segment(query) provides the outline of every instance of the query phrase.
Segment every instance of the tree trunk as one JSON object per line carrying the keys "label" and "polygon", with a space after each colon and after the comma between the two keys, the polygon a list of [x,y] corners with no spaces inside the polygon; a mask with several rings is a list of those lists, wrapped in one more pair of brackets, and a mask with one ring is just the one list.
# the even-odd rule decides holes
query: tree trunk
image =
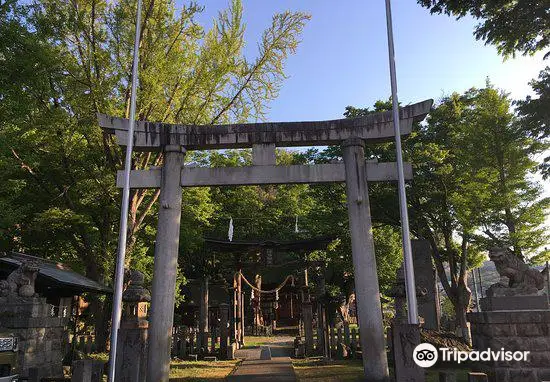
{"label": "tree trunk", "polygon": [[[426,238],[429,240],[432,251],[432,255],[440,281],[448,297],[453,305],[455,314],[455,324],[462,329],[459,335],[467,341],[471,342],[470,334],[467,325],[467,321],[466,314],[470,304],[471,296],[471,292],[467,285],[466,258],[467,260],[467,236],[464,235],[462,243],[462,252],[460,258],[460,264],[456,263],[458,256],[453,256],[449,258],[449,266],[451,273],[448,277],[445,271],[443,260],[433,233],[430,231]],[[447,250],[450,252],[451,246],[451,242],[449,239],[446,243],[448,246]]]}
{"label": "tree trunk", "polygon": [[464,340],[471,344],[471,338],[467,320],[466,314],[470,305],[471,297],[471,291],[463,281],[460,281],[458,287],[456,291],[456,301],[454,305],[455,309],[456,322],[457,328],[460,328],[460,332],[456,334],[461,336]]}
{"label": "tree trunk", "polygon": [[202,347],[204,352],[208,352],[209,325],[209,277],[205,275],[201,283],[201,289],[200,312],[199,335],[200,343],[200,347]]}
{"label": "tree trunk", "polygon": [[[94,328],[96,351],[101,352],[109,351],[109,345],[108,341],[109,337],[111,312],[111,297],[106,295],[104,299],[101,299],[97,294],[89,294],[89,305],[88,309]],[[101,276],[96,263],[91,260],[86,266],[86,275],[93,280],[102,283],[104,282],[102,275]],[[89,258],[94,259],[91,255]]]}
{"label": "tree trunk", "polygon": [[[261,293],[255,291],[254,293],[255,297],[254,306],[254,324],[257,328],[260,325],[264,325],[264,324],[261,307]],[[256,275],[255,278],[255,287],[261,290],[262,286],[262,279],[261,275]]]}
{"label": "tree trunk", "polygon": [[109,351],[110,347],[110,332],[111,324],[110,322],[112,305],[112,301],[111,297],[107,296],[103,301],[97,299],[96,303],[96,307],[93,308],[92,313],[96,317],[94,335],[95,333],[95,343],[97,352],[104,352]]}

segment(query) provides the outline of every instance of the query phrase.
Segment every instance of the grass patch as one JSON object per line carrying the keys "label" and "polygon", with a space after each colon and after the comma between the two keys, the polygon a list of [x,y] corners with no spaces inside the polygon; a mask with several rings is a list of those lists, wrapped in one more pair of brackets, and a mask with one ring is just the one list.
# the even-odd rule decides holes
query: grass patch
{"label": "grass patch", "polygon": [[225,379],[231,372],[234,369],[238,362],[237,360],[230,360],[226,361],[218,361],[214,362],[200,361],[171,361],[170,380],[172,382],[187,381],[220,381]]}
{"label": "grass patch", "polygon": [[[361,360],[326,360],[322,358],[310,358],[306,359],[297,359],[293,360],[293,365],[298,381],[302,382],[339,381],[356,381],[361,379],[363,375],[363,368]],[[430,369],[426,374],[426,382],[439,382],[438,370]],[[467,372],[463,369],[456,369],[457,382],[467,382]]]}
{"label": "grass patch", "polygon": [[275,342],[280,341],[280,337],[274,336],[245,336],[244,342],[245,344],[244,348],[254,348],[263,345]]}
{"label": "grass patch", "polygon": [[[214,362],[202,361],[195,361],[171,360],[170,379],[171,382],[187,381],[193,382],[206,381],[222,381],[229,375],[236,366],[239,361],[237,360],[218,361]],[[108,353],[94,353],[86,355],[86,359],[93,359],[108,362]],[[106,382],[106,377],[104,379]]]}
{"label": "grass patch", "polygon": [[84,354],[84,359],[91,359],[106,362],[110,361],[109,360],[109,353],[103,352],[105,353],[92,353],[85,355]]}
{"label": "grass patch", "polygon": [[321,358],[310,358],[308,359],[301,359],[293,360],[294,371],[295,371],[298,381],[355,381],[362,376],[363,370],[361,360],[325,360]]}

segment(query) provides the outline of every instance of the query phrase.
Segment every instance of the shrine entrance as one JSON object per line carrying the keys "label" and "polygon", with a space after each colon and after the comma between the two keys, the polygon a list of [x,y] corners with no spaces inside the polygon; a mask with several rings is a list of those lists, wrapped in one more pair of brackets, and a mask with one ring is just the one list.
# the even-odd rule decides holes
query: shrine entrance
{"label": "shrine entrance", "polygon": [[[233,282],[231,338],[239,347],[245,345],[245,335],[263,336],[276,334],[283,331],[287,334],[303,336],[308,344],[309,355],[313,354],[313,331],[311,323],[312,319],[309,278],[309,269],[317,264],[307,260],[309,252],[323,250],[336,238],[328,237],[289,241],[237,241],[205,239],[205,250],[214,256],[218,254],[233,255]],[[304,323],[303,316],[308,317],[308,324]]]}
{"label": "shrine entrance", "polygon": [[[140,121],[136,122],[134,134],[134,150],[139,151],[158,151],[164,153],[164,163],[162,169],[131,171],[130,188],[160,188],[160,205],[156,240],[149,336],[147,382],[168,381],[170,365],[170,345],[173,320],[182,199],[182,187],[345,182],[350,226],[358,317],[365,378],[370,381],[387,381],[389,375],[371,222],[368,189],[368,181],[390,181],[398,179],[396,163],[373,163],[364,161],[364,144],[391,141],[394,137],[392,112],[379,112],[364,117],[324,121],[238,124],[220,125],[178,125]],[[275,162],[275,147],[329,146],[342,145],[344,163],[309,165],[277,166]],[[191,150],[233,149],[235,148],[252,148],[254,166],[214,168],[184,166],[185,151]],[[433,100],[428,100],[401,108],[400,115],[401,134],[410,134],[414,122],[422,121],[430,110]],[[128,138],[128,120],[99,114],[99,124],[107,133],[114,134],[119,144],[124,145]],[[405,178],[409,180],[412,176],[411,164],[405,164]],[[123,172],[119,172],[117,184],[122,187]]]}

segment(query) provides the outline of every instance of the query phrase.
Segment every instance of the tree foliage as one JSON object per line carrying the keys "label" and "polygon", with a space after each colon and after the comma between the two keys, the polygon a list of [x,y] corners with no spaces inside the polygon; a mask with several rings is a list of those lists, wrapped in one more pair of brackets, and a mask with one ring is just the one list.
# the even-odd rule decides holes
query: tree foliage
{"label": "tree foliage", "polygon": [[[460,18],[468,15],[482,22],[476,26],[474,33],[475,37],[496,46],[499,53],[505,56],[514,56],[517,51],[525,55],[532,55],[537,52],[550,48],[550,3],[546,0],[523,0],[519,1],[509,0],[416,0],[419,4],[429,9],[431,13],[442,13]],[[545,54],[545,58],[549,56],[550,51]]]}
{"label": "tree foliage", "polygon": [[[5,249],[30,250],[48,255],[71,252],[77,261],[91,262],[101,269],[90,276],[97,278],[109,271],[116,241],[118,198],[114,183],[115,171],[122,166],[120,150],[97,126],[96,112],[127,117],[130,97],[131,55],[134,35],[135,1],[54,1],[44,0],[28,5],[11,2],[2,5],[2,66],[0,70],[2,107],[2,166],[4,164],[6,220],[2,237]],[[138,118],[158,121],[205,124],[263,118],[268,102],[275,97],[284,78],[284,61],[297,47],[302,29],[309,16],[302,13],[285,12],[274,16],[259,45],[257,58],[249,63],[242,53],[244,44],[241,2],[237,0],[231,2],[227,10],[221,11],[210,30],[206,31],[194,19],[203,9],[192,2],[178,11],[170,0],[144,1],[140,48]],[[131,259],[149,249],[151,235],[146,229],[153,220],[159,191],[136,190],[131,196],[128,250]],[[162,154],[136,153],[133,159],[133,168],[145,168],[162,163]],[[205,190],[190,191],[190,199],[202,205],[205,198],[196,194]],[[207,207],[193,206],[195,213]]]}
{"label": "tree foliage", "polygon": [[[509,96],[488,83],[486,88],[470,90],[462,94],[455,93],[442,99],[430,114],[426,124],[407,142],[411,160],[415,168],[415,177],[410,188],[411,224],[416,235],[427,238],[431,244],[438,274],[446,293],[455,308],[457,323],[464,328],[466,322],[465,313],[469,307],[471,294],[467,286],[467,270],[482,261],[481,252],[493,246],[509,247],[517,256],[529,258],[538,254],[548,237],[543,225],[545,216],[548,212],[548,199],[541,198],[541,187],[530,178],[537,168],[537,163],[533,159],[544,147],[539,141],[533,140],[512,112]],[[446,273],[444,263],[449,266]]]}
{"label": "tree foliage", "polygon": [[[523,125],[513,111],[508,95],[489,84],[484,89],[471,89],[462,94],[454,93],[441,99],[431,112],[426,122],[415,126],[411,135],[403,144],[404,155],[413,165],[414,178],[407,186],[411,232],[415,237],[428,240],[431,246],[435,265],[443,287],[453,307],[458,325],[464,328],[466,324],[465,314],[470,306],[471,293],[467,286],[468,270],[480,265],[484,258],[483,252],[494,245],[508,247],[520,257],[536,260],[545,256],[542,248],[549,240],[543,224],[548,211],[549,200],[541,196],[542,187],[531,178],[539,164],[533,159],[547,147],[541,140],[534,138],[532,132]],[[368,185],[374,222],[400,228],[397,193],[393,185],[381,183]],[[366,158],[382,161],[395,160],[393,143],[365,147]],[[348,107],[345,115],[358,116],[368,114],[372,110]],[[391,102],[377,101],[375,111],[391,109]],[[326,151],[333,154],[339,150],[333,148]]]}
{"label": "tree foliage", "polygon": [[[79,0],[75,1],[39,0],[31,3],[10,1],[0,3],[0,204],[2,208],[0,240],[3,249],[24,251],[66,262],[96,280],[110,283],[116,249],[119,218],[119,193],[115,186],[116,170],[123,167],[121,150],[97,125],[96,112],[128,118],[136,1]],[[140,37],[139,84],[137,99],[137,118],[157,121],[205,124],[262,119],[270,101],[275,98],[284,78],[284,62],[297,48],[302,30],[310,16],[299,12],[286,12],[274,15],[259,44],[257,56],[250,61],[243,54],[244,38],[243,8],[239,0],[230,1],[228,8],[220,13],[208,31],[195,21],[202,8],[191,1],[178,9],[173,0],[146,0],[143,4],[143,14]],[[155,229],[158,190],[134,190],[131,195],[129,221],[127,263],[145,270],[150,268]],[[189,202],[185,204],[183,213],[188,223],[183,225],[191,233],[212,215],[208,189],[185,190]],[[134,153],[132,168],[141,169],[162,165],[163,153]]]}
{"label": "tree foliage", "polygon": [[[527,96],[525,100],[517,101],[517,105],[521,124],[525,130],[529,133],[530,138],[539,141],[548,143],[550,136],[550,67],[547,67],[541,71],[537,79],[533,79],[530,83],[535,96]],[[541,172],[545,179],[550,178],[550,156],[546,156],[544,160],[539,166]]]}

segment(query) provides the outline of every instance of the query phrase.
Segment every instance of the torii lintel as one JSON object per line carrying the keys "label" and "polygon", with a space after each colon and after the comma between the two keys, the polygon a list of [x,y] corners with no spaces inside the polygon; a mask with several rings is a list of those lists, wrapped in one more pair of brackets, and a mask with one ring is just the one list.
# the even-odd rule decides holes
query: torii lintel
{"label": "torii lintel", "polygon": [[[144,121],[136,121],[134,133],[134,151],[160,151],[166,145],[179,145],[184,147],[188,150],[198,150],[244,148],[249,148],[256,144],[273,144],[278,147],[303,146],[320,146],[339,145],[343,141],[349,138],[356,137],[368,141],[379,142],[390,141],[395,136],[391,111],[376,113],[363,117],[321,121],[287,122],[273,122],[215,125],[192,125],[172,124]],[[407,135],[411,133],[413,123],[423,120],[431,108],[434,101],[430,99],[400,108],[400,119],[401,135]],[[128,120],[102,114],[98,114],[99,125],[108,132],[115,135],[118,143],[123,146],[127,143]]]}

